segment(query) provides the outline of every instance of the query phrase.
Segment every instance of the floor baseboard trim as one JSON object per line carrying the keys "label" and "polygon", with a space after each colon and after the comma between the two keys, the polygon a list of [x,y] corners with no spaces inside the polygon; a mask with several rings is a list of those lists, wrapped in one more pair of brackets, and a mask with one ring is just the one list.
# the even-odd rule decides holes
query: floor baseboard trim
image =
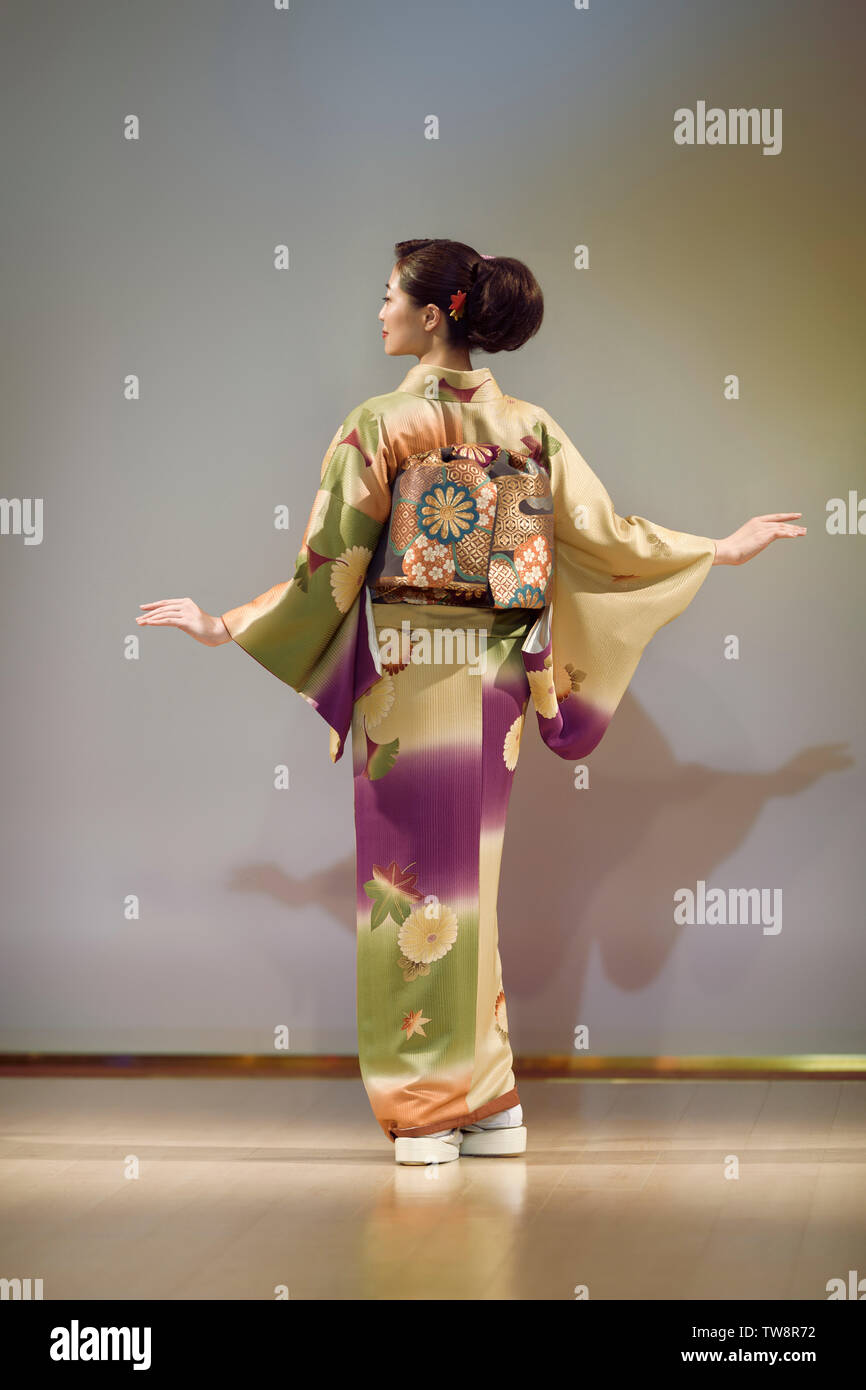
{"label": "floor baseboard trim", "polygon": [[[514,1057],[515,1080],[529,1080],[683,1080],[866,1079],[866,1054],[816,1054],[806,1055],[738,1057],[709,1056],[580,1057],[553,1055]],[[0,1076],[59,1077],[234,1077],[361,1078],[357,1056],[320,1054],[278,1056],[225,1054],[89,1054],[21,1052],[0,1054]]]}

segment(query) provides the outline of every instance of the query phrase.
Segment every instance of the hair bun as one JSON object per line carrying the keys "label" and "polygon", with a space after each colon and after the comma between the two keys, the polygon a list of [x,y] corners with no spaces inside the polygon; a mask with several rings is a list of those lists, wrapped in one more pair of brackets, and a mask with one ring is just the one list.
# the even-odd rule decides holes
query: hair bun
{"label": "hair bun", "polygon": [[462,291],[466,292],[459,317],[446,319],[448,341],[487,353],[516,350],[538,331],[543,315],[543,296],[539,285],[528,266],[515,258],[479,252],[467,244],[445,238],[397,242],[394,247],[400,286],[419,308],[434,302],[447,316],[449,303]]}
{"label": "hair bun", "polygon": [[493,261],[493,257],[482,256],[482,258],[474,261],[470,269],[470,282],[473,286],[481,275],[489,273],[492,268],[485,263],[488,261]]}

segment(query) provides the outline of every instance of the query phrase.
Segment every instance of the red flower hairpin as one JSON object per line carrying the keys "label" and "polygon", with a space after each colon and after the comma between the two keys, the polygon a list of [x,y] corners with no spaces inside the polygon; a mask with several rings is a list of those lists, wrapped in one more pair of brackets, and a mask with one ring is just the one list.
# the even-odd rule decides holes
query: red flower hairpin
{"label": "red flower hairpin", "polygon": [[451,303],[450,316],[457,320],[459,320],[463,313],[466,297],[466,291],[461,290],[456,294],[451,295],[450,299]]}

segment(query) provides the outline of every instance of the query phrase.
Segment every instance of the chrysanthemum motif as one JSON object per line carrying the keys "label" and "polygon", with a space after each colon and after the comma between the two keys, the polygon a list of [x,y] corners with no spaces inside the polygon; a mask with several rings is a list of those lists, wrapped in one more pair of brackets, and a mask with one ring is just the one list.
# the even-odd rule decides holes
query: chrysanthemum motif
{"label": "chrysanthemum motif", "polygon": [[511,772],[516,768],[519,752],[523,723],[523,716],[519,715],[513,722],[505,736],[503,747],[503,758],[506,766]]}
{"label": "chrysanthemum motif", "polygon": [[545,718],[552,718],[557,714],[558,705],[551,668],[552,662],[549,655],[542,670],[536,671],[527,671],[533,702],[538,712]]}
{"label": "chrysanthemum motif", "polygon": [[336,607],[343,613],[348,612],[362,586],[373,552],[365,546],[356,545],[349,548],[340,555],[331,566],[330,580],[332,593]]}
{"label": "chrysanthemum motif", "polygon": [[453,447],[452,456],[470,459],[480,464],[485,465],[494,459],[498,451],[496,446],[470,444],[464,443]]}
{"label": "chrysanthemum motif", "polygon": [[456,914],[449,906],[439,903],[437,916],[426,916],[426,905],[420,905],[414,909],[398,931],[398,944],[404,956],[410,961],[427,964],[443,957],[452,947],[457,938],[458,926]]}
{"label": "chrysanthemum motif", "polygon": [[478,520],[477,508],[474,500],[466,489],[450,482],[437,485],[424,495],[418,507],[419,523],[422,529],[431,539],[446,543],[459,538],[464,532],[474,529]]}
{"label": "chrysanthemum motif", "polygon": [[495,1002],[494,1009],[495,1026],[497,1031],[504,1041],[508,1041],[508,1028],[505,997],[504,991],[500,990]]}
{"label": "chrysanthemum motif", "polygon": [[359,712],[364,716],[367,730],[371,730],[381,723],[390,711],[394,703],[395,697],[394,677],[386,671],[356,703]]}

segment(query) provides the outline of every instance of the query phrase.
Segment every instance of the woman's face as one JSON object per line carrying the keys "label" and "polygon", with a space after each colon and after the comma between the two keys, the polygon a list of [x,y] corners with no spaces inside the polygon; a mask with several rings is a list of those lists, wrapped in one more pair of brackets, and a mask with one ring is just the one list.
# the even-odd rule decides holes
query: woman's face
{"label": "woman's face", "polygon": [[[392,271],[383,297],[384,301],[378,317],[382,324],[383,343],[386,354],[397,356],[411,354],[420,357],[431,347],[435,330],[441,324],[442,316],[437,306],[431,305],[419,308],[399,286],[396,266]],[[431,326],[425,332],[425,325]]]}

